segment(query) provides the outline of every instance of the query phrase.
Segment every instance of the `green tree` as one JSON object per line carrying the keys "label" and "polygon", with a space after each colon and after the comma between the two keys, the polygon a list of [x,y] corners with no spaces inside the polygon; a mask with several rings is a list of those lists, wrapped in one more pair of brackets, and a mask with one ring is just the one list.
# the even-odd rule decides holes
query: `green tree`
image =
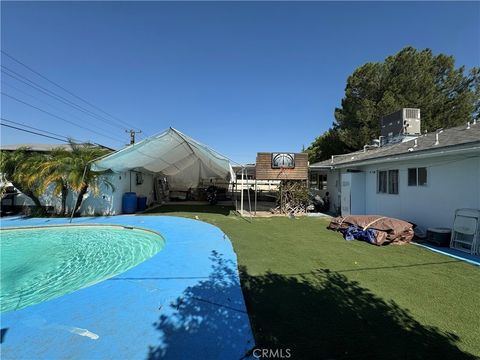
{"label": "green tree", "polygon": [[114,186],[104,175],[108,173],[105,171],[94,171],[91,166],[93,161],[110,153],[110,150],[87,144],[88,145],[80,145],[72,143],[71,142],[72,150],[62,161],[64,162],[64,167],[67,171],[66,181],[69,189],[77,193],[77,198],[74,213],[77,213],[81,206],[85,196],[89,190],[95,195],[98,194],[101,185],[111,188],[114,192]]}
{"label": "green tree", "polygon": [[32,153],[27,147],[23,147],[12,152],[6,151],[0,151],[0,171],[6,180],[10,182],[18,190],[31,199],[34,203],[38,211],[41,211],[42,207],[39,197],[41,194],[38,190],[39,184],[36,176],[36,166],[40,155]]}
{"label": "green tree", "polygon": [[340,134],[338,128],[332,127],[324,133],[316,138],[309,147],[305,150],[309,156],[309,162],[313,163],[331,158],[331,156],[336,154],[345,153],[355,150],[355,149],[348,146],[341,140]]}
{"label": "green tree", "polygon": [[65,215],[66,211],[66,205],[67,197],[69,192],[67,178],[70,170],[67,165],[70,162],[66,160],[71,156],[70,152],[62,148],[54,149],[42,159],[41,158],[37,166],[38,171],[37,175],[40,181],[39,191],[42,193],[46,191],[49,186],[53,184],[53,196],[61,196],[61,204],[60,215]]}
{"label": "green tree", "polygon": [[[406,47],[396,54],[388,57],[382,62],[365,64],[356,69],[348,78],[340,108],[335,109],[335,122],[333,128],[319,138],[310,146],[314,159],[327,159],[332,150],[321,152],[323,147],[335,148],[333,152],[338,154],[350,150],[358,150],[380,135],[380,118],[404,107],[421,108],[422,130],[431,132],[439,128],[446,128],[460,125],[479,117],[480,109],[480,68],[474,68],[467,72],[464,66],[455,69],[454,57],[441,54],[435,56],[429,48],[419,51],[411,47]],[[334,134],[334,146],[328,146],[323,143],[329,141]]]}
{"label": "green tree", "polygon": [[28,148],[22,148],[12,152],[1,151],[0,164],[0,172],[21,192],[32,199],[38,209],[43,209],[39,196],[52,186],[53,196],[61,196],[61,215],[65,215],[67,197],[70,190],[77,193],[75,213],[79,210],[86,194],[89,190],[95,195],[99,193],[100,186],[104,184],[114,190],[113,186],[104,175],[107,172],[98,172],[91,169],[92,161],[109,153],[109,150],[88,144],[79,145],[71,142],[71,151],[60,148],[55,149],[47,154],[32,153]]}

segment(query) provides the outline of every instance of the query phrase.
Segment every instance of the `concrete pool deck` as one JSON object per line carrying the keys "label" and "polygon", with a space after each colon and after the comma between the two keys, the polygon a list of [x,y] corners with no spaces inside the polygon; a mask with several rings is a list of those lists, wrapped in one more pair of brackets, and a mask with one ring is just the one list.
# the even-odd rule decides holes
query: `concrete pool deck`
{"label": "concrete pool deck", "polygon": [[[200,357],[206,359],[240,359],[255,345],[240,285],[236,255],[229,239],[221,230],[212,225],[191,219],[166,216],[117,216],[75,218],[72,224],[105,224],[133,226],[159,232],[165,239],[165,246],[158,254],[125,272],[104,281],[63,296],[19,310],[1,314],[1,359],[188,359]],[[26,218],[2,218],[1,228],[68,224],[68,219]]]}

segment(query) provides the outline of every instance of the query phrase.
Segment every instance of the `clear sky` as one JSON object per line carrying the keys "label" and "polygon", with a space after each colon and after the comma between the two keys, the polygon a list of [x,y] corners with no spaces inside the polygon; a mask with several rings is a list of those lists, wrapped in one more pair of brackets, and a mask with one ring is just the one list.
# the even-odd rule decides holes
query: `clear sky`
{"label": "clear sky", "polygon": [[[379,61],[409,45],[422,49],[427,47],[438,53],[452,54],[459,64],[469,68],[480,65],[480,2],[474,2],[300,2],[93,2],[83,3],[61,2],[1,2],[1,49],[110,114],[143,130],[143,135],[151,135],[172,126],[239,162],[254,162],[257,151],[299,151],[332,124],[334,108],[340,105],[348,75],[357,67],[367,62]],[[124,127],[103,122],[58,101],[2,73],[2,92],[83,127],[81,128],[2,95],[2,117],[59,134],[97,142],[117,148],[129,141]],[[2,65],[79,105],[89,107],[3,55]],[[51,143],[55,141],[1,127],[2,144],[30,142]]]}

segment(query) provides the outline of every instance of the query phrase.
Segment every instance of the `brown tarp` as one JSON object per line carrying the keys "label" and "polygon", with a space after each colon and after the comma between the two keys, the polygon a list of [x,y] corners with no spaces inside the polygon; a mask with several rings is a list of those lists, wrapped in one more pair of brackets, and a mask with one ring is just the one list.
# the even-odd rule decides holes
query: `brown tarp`
{"label": "brown tarp", "polygon": [[333,218],[329,224],[328,229],[339,231],[347,230],[350,225],[355,225],[364,230],[369,229],[373,229],[375,233],[375,245],[386,245],[391,243],[400,244],[405,244],[410,242],[414,236],[413,225],[405,221],[393,218],[374,215],[352,215],[350,216]]}

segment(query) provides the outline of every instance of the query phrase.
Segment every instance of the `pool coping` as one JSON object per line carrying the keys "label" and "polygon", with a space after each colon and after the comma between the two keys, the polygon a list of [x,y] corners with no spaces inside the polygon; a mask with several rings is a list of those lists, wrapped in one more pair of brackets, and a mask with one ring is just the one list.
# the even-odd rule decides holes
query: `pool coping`
{"label": "pool coping", "polygon": [[152,233],[161,237],[166,243],[166,240],[160,232],[156,231],[146,228],[135,226],[128,226],[117,224],[103,224],[99,223],[85,224],[75,224],[70,223],[66,224],[58,224],[38,226],[30,226],[8,227],[0,227],[0,232],[5,231],[21,230],[30,229],[55,228],[54,227],[60,228],[63,227],[93,227],[97,226],[104,227],[113,227],[127,229],[134,229]]}
{"label": "pool coping", "polygon": [[[160,235],[166,244],[160,252],[136,266],[120,274],[69,294],[18,310],[1,314],[2,328],[7,328],[1,348],[2,359],[54,359],[59,358],[98,359],[190,358],[201,353],[208,359],[242,358],[255,344],[240,284],[236,254],[227,235],[213,225],[196,220],[169,216],[115,216],[117,217],[76,218],[70,226],[106,226],[131,227]],[[2,218],[0,229],[7,230],[46,227],[57,227],[67,225],[68,219],[10,219]],[[99,335],[98,339],[89,338],[89,334]]]}
{"label": "pool coping", "polygon": [[445,256],[451,257],[456,259],[470,264],[476,266],[480,266],[480,256],[475,255],[471,254],[455,249],[448,247],[440,247],[430,244],[426,243],[410,242],[414,245],[431,251]]}

